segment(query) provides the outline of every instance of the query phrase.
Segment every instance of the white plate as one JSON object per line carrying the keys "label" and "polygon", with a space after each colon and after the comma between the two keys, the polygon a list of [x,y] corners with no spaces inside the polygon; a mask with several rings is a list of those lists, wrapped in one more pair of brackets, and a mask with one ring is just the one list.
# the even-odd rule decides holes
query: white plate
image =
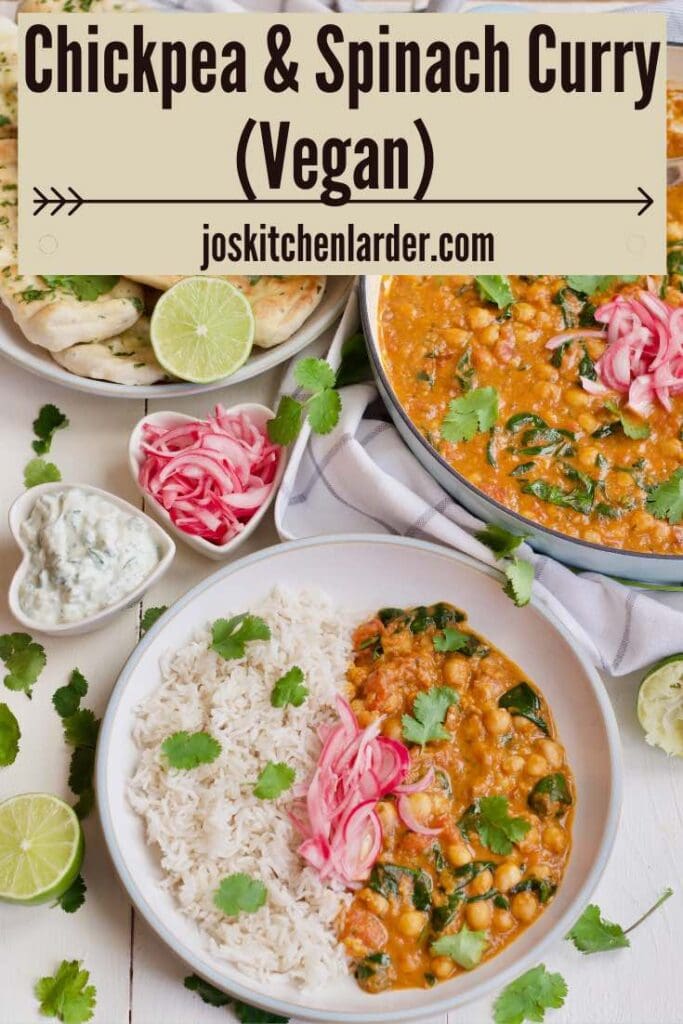
{"label": "white plate", "polygon": [[[106,840],[118,872],[134,904],[157,933],[193,970],[240,999],[281,1015],[317,1022],[390,1022],[415,1020],[452,1010],[499,988],[537,961],[548,944],[563,937],[588,902],[606,864],[616,831],[621,793],[621,775],[617,730],[612,709],[596,672],[540,602],[520,610],[503,594],[498,575],[456,552],[413,540],[358,535],[310,539],[270,548],[225,567],[182,598],[142,640],[127,663],[114,690],[103,723],[98,746],[96,776],[98,803]],[[372,996],[363,992],[351,977],[306,993],[284,983],[260,985],[212,955],[195,925],[182,915],[170,894],[161,889],[158,853],[146,844],[141,820],[128,805],[125,788],[137,761],[131,731],[136,707],[160,685],[159,657],[182,644],[195,629],[220,615],[244,611],[269,593],[275,582],[294,587],[319,586],[341,607],[357,612],[359,618],[383,605],[408,606],[445,600],[466,609],[472,626],[508,654],[542,690],[549,703],[574,772],[578,796],[571,857],[563,883],[553,901],[537,921],[499,955],[472,971],[428,990],[401,990]]]}
{"label": "white plate", "polygon": [[202,392],[210,392],[245,381],[269,370],[290,358],[321,335],[340,316],[353,282],[353,276],[329,276],[322,301],[304,323],[286,342],[269,349],[254,348],[247,362],[229,378],[207,384],[175,382],[143,386],[123,385],[81,377],[69,372],[54,361],[49,352],[28,342],[14,322],[7,309],[0,307],[0,354],[28,371],[53,382],[75,390],[108,397],[131,399],[162,399],[188,396]]}

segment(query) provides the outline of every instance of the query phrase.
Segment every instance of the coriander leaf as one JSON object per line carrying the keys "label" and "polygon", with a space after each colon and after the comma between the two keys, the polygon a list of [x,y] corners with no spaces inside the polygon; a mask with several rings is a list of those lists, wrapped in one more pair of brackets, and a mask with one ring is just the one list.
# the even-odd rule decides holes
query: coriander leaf
{"label": "coriander leaf", "polygon": [[274,1014],[269,1011],[260,1009],[244,1003],[235,999],[233,1002],[233,1010],[238,1020],[243,1024],[288,1024],[290,1018],[285,1018]]}
{"label": "coriander leaf", "polygon": [[14,763],[19,750],[19,741],[21,737],[21,732],[16,718],[7,704],[0,702],[0,767],[5,767]]}
{"label": "coriander leaf", "polygon": [[471,931],[464,923],[459,932],[454,934],[444,935],[431,945],[430,952],[433,956],[445,956],[449,957],[462,967],[469,970],[476,966],[481,960],[483,954],[488,944],[487,934],[483,931]]}
{"label": "coriander leaf", "polygon": [[236,916],[241,912],[253,913],[266,903],[267,890],[261,881],[251,879],[246,873],[234,873],[222,879],[219,888],[214,895],[213,901],[216,907],[229,916]]}
{"label": "coriander leaf", "polygon": [[166,605],[147,608],[144,612],[140,624],[141,634],[144,635],[168,609],[168,605]]}
{"label": "coriander leaf", "polygon": [[94,747],[75,747],[71,757],[68,784],[73,793],[78,796],[85,797],[85,804],[91,803],[90,794],[94,769],[95,754]]}
{"label": "coriander leaf", "polygon": [[517,549],[524,539],[524,537],[515,535],[504,528],[490,522],[483,530],[478,531],[475,535],[476,539],[488,547],[498,559],[504,558],[510,555]]}
{"label": "coriander leaf", "polygon": [[519,842],[525,837],[531,826],[527,820],[521,817],[514,818],[509,815],[507,798],[503,796],[489,796],[479,798],[470,806],[461,819],[459,824],[462,831],[466,834],[476,830],[482,843],[493,852],[505,856],[511,852],[514,844]]}
{"label": "coriander leaf", "polygon": [[82,747],[95,748],[100,723],[91,710],[84,708],[80,708],[73,714],[63,719],[64,734],[65,742],[74,747]]}
{"label": "coriander leaf", "polygon": [[46,483],[61,481],[62,477],[59,469],[54,463],[48,462],[41,458],[34,458],[28,462],[24,469],[24,484],[27,489]]}
{"label": "coriander leaf", "polygon": [[338,423],[341,410],[341,399],[339,393],[332,389],[326,389],[311,397],[307,404],[307,415],[312,430],[317,434],[324,435],[328,434]]}
{"label": "coriander leaf", "polygon": [[288,704],[298,707],[302,705],[306,697],[309,693],[309,689],[303,685],[304,674],[300,666],[293,666],[286,674],[276,681],[271,694],[271,706],[276,707],[284,707]]}
{"label": "coriander leaf", "polygon": [[471,634],[465,633],[454,627],[446,627],[442,633],[437,633],[433,639],[433,647],[439,652],[456,652],[468,647],[472,638]]}
{"label": "coriander leaf", "polygon": [[563,1007],[568,990],[566,983],[560,974],[547,972],[545,965],[542,964],[526,972],[503,989],[494,1004],[494,1024],[521,1024],[526,1020],[543,1024],[546,1009]]}
{"label": "coriander leaf", "polygon": [[76,667],[71,673],[68,684],[57,689],[53,695],[52,702],[58,714],[63,718],[67,718],[73,715],[79,708],[82,697],[86,695],[88,688],[87,680]]}
{"label": "coriander leaf", "polygon": [[79,909],[85,902],[86,885],[80,873],[71,885],[57,900],[54,906],[58,905],[67,913],[73,913]]}
{"label": "coriander leaf", "polygon": [[683,518],[683,468],[678,468],[668,480],[654,487],[649,491],[646,501],[646,508],[654,516],[659,519],[667,519],[672,525],[680,522]]}
{"label": "coriander leaf", "polygon": [[42,645],[33,640],[29,634],[23,633],[13,633],[0,635],[0,659],[4,662],[8,673],[4,678],[4,683],[7,688],[13,691],[24,691],[30,699],[32,692],[32,688],[46,665],[46,655]]}
{"label": "coriander leaf", "polygon": [[631,283],[639,280],[637,275],[618,276],[612,275],[568,275],[566,279],[569,286],[576,291],[584,295],[590,296],[597,292],[602,291],[613,284],[626,283]]}
{"label": "coriander leaf", "polygon": [[255,796],[261,799],[275,799],[291,787],[295,777],[295,770],[283,762],[269,762],[260,774],[253,791]]}
{"label": "coriander leaf", "polygon": [[212,642],[209,647],[226,660],[238,659],[244,657],[247,643],[259,640],[269,640],[271,636],[270,629],[264,620],[247,612],[228,619],[217,619],[212,626]]}
{"label": "coriander leaf", "polygon": [[80,301],[94,301],[101,295],[109,292],[115,287],[119,280],[119,276],[99,275],[84,275],[80,276],[70,275],[41,275],[50,288],[65,291],[73,295]]}
{"label": "coriander leaf", "polygon": [[666,888],[656,902],[632,925],[626,931],[619,925],[603,919],[599,907],[593,904],[589,905],[566,937],[573,942],[574,946],[581,952],[587,954],[631,946],[627,935],[641,924],[667,900],[674,894],[672,888]]}
{"label": "coriander leaf", "polygon": [[638,440],[647,439],[650,435],[650,428],[648,424],[641,421],[624,413],[619,405],[615,402],[608,400],[605,404],[605,408],[609,411],[618,416],[624,433],[627,437]]}
{"label": "coriander leaf", "polygon": [[495,303],[499,309],[503,309],[514,303],[514,296],[512,292],[508,278],[501,275],[485,275],[475,277],[481,297],[489,300]]}
{"label": "coriander leaf", "polygon": [[333,388],[335,384],[335,372],[326,360],[309,357],[299,360],[294,369],[294,380],[304,389],[315,392]]}
{"label": "coriander leaf", "polygon": [[504,592],[512,599],[517,607],[522,607],[528,604],[531,598],[534,575],[534,569],[531,563],[519,558],[515,558],[507,564],[504,570],[507,581],[503,588]]}
{"label": "coriander leaf", "polygon": [[303,406],[298,400],[284,394],[280,399],[275,417],[266,422],[269,439],[275,444],[286,446],[293,442],[301,430]]}
{"label": "coriander leaf", "polygon": [[40,1013],[45,1016],[55,1017],[64,1024],[82,1024],[92,1018],[96,1002],[96,988],[87,984],[89,980],[89,971],[81,969],[81,961],[62,961],[54,975],[40,978],[34,988],[35,994],[40,1003]]}
{"label": "coriander leaf", "polygon": [[206,1004],[216,1007],[223,1007],[232,1002],[231,997],[227,995],[203,979],[194,974],[184,978],[184,984],[185,988],[196,993]]}
{"label": "coriander leaf", "polygon": [[497,391],[492,387],[475,388],[462,397],[450,401],[447,413],[441,425],[441,436],[446,440],[454,442],[471,440],[477,432],[484,432],[490,429],[496,422],[498,415],[498,398]]}
{"label": "coriander leaf", "polygon": [[620,925],[609,922],[601,917],[600,908],[594,904],[590,904],[583,912],[579,919],[566,937],[572,941],[578,951],[587,954],[631,946],[629,941]]}
{"label": "coriander leaf", "polygon": [[161,750],[170,767],[180,770],[190,770],[202,764],[212,763],[221,754],[221,746],[219,742],[207,733],[199,731],[192,734],[185,731],[180,731],[171,735],[162,743]]}
{"label": "coriander leaf", "polygon": [[340,365],[336,374],[335,387],[339,388],[373,379],[372,375],[364,336],[360,331],[347,339],[342,345]]}
{"label": "coriander leaf", "polygon": [[420,693],[415,699],[413,707],[413,716],[403,715],[402,720],[403,735],[406,740],[423,745],[432,740],[450,739],[450,734],[443,726],[447,711],[453,705],[458,703],[459,697],[456,691],[447,687],[433,687],[429,691]]}
{"label": "coriander leaf", "polygon": [[38,417],[33,422],[33,429],[37,439],[33,441],[32,446],[37,455],[44,455],[50,451],[52,439],[55,432],[68,426],[70,421],[54,404],[45,404],[39,411]]}

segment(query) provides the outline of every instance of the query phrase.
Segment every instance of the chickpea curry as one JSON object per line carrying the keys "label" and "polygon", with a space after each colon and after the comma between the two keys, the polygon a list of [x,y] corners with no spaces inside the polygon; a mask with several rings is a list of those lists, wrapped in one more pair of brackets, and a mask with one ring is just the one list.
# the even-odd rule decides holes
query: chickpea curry
{"label": "chickpea curry", "polygon": [[410,819],[420,830],[408,827],[392,796],[377,805],[383,832],[381,852],[364,887],[357,892],[343,916],[340,932],[360,986],[370,993],[392,988],[428,987],[470,969],[499,952],[533,922],[552,899],[562,879],[570,851],[575,785],[547,703],[514,663],[468,628],[464,614],[446,603],[406,610],[387,608],[357,628],[353,636],[354,656],[347,676],[351,706],[363,727],[382,717],[381,733],[410,746],[410,780],[420,780],[431,768],[434,779],[428,788],[408,795]]}

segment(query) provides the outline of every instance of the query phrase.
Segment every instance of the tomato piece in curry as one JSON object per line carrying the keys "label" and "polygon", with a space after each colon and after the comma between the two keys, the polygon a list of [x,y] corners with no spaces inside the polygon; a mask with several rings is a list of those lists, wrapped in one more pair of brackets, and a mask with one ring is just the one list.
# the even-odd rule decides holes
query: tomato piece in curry
{"label": "tomato piece in curry", "polygon": [[[371,993],[391,988],[426,987],[452,977],[495,955],[538,918],[561,882],[570,852],[575,785],[551,713],[541,694],[516,665],[468,627],[463,613],[443,602],[429,608],[384,609],[354,631],[354,660],[347,673],[350,703],[362,727],[382,716],[382,734],[407,743],[411,752],[410,782],[421,780],[431,767],[435,777],[429,788],[406,797],[412,820],[439,833],[425,836],[405,826],[393,796],[377,804],[384,835],[380,855],[365,886],[357,892],[343,916],[340,932],[360,986]],[[429,707],[442,719],[424,733]],[[424,742],[413,742],[416,726]]]}

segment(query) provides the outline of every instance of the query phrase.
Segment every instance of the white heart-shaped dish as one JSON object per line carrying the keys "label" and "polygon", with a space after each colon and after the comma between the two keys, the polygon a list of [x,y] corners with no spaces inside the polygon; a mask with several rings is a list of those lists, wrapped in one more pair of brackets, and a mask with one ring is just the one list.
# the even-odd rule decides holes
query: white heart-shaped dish
{"label": "white heart-shaped dish", "polygon": [[[111,493],[87,484],[69,484],[61,481],[40,485],[29,489],[15,500],[9,510],[9,524],[12,535],[22,554],[22,559],[11,581],[8,598],[9,608],[15,619],[26,628],[55,636],[67,636],[88,633],[101,628],[121,611],[136,604],[148,589],[162,577],[169,567],[174,557],[176,548],[173,541],[162,528],[143,512],[126,501]],[[75,622],[45,624],[28,616],[22,609],[19,599],[19,589],[28,565],[31,553],[21,536],[21,524],[27,519],[39,497],[47,493],[76,489],[104,498],[130,515],[143,520],[158,544],[160,555],[159,563],[138,587],[110,606]]]}
{"label": "white heart-shaped dish", "polygon": [[[142,418],[133,429],[129,444],[129,462],[132,475],[138,489],[149,505],[150,510],[170,532],[199,553],[213,560],[223,560],[233,553],[256,528],[270,506],[279,488],[287,461],[287,448],[282,448],[279,462],[269,495],[241,532],[225,544],[217,545],[200,537],[189,535],[175,525],[166,509],[146,490],[139,484],[139,475],[143,460],[141,443],[143,426],[149,424],[170,427],[186,422],[196,422],[200,418],[171,411],[159,411]],[[268,407],[255,403],[242,403],[226,409],[228,414],[245,413],[261,430],[275,414]]]}

